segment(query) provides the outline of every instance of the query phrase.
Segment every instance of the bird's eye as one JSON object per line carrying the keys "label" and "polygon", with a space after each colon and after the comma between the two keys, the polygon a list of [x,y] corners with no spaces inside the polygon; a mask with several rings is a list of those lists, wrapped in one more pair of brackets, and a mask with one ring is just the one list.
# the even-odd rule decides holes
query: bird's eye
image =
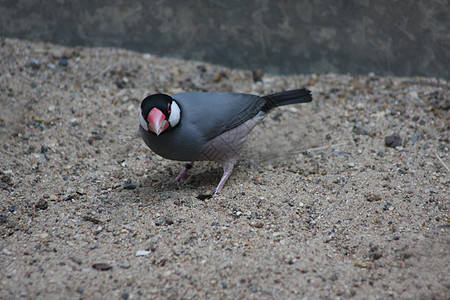
{"label": "bird's eye", "polygon": [[172,104],[168,103],[168,107],[167,110],[170,115],[171,112],[171,105]]}

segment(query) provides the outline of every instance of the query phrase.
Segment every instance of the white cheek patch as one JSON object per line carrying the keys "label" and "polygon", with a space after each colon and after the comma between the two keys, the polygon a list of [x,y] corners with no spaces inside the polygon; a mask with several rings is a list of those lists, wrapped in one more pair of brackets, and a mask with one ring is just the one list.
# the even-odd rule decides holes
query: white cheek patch
{"label": "white cheek patch", "polygon": [[180,119],[181,111],[178,105],[175,101],[172,101],[171,106],[171,112],[168,120],[170,125],[172,128],[176,126],[179,123]]}
{"label": "white cheek patch", "polygon": [[142,114],[142,110],[140,108],[139,111],[139,116],[140,124],[145,131],[148,131],[148,126],[147,122],[144,118]]}

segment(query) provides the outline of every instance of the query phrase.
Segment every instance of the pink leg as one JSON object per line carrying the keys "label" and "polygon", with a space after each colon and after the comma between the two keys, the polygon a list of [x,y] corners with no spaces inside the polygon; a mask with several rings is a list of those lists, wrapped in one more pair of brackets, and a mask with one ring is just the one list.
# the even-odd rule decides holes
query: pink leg
{"label": "pink leg", "polygon": [[215,191],[213,196],[217,195],[217,194],[221,193],[222,190],[227,180],[231,174],[233,170],[234,164],[234,162],[226,162],[223,167],[224,171],[223,175]]}
{"label": "pink leg", "polygon": [[181,181],[189,178],[190,176],[188,173],[188,172],[193,166],[194,162],[192,161],[188,163],[187,163],[183,169],[182,170],[177,177],[171,180],[171,183],[176,183],[181,182]]}

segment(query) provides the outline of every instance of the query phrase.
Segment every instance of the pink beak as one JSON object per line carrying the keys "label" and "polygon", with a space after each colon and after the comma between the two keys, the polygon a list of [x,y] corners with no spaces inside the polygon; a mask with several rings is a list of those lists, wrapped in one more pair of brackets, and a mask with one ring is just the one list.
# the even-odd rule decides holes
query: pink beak
{"label": "pink beak", "polygon": [[169,123],[165,120],[165,115],[157,108],[153,108],[149,113],[148,118],[147,116],[148,125],[148,129],[158,135],[169,127]]}

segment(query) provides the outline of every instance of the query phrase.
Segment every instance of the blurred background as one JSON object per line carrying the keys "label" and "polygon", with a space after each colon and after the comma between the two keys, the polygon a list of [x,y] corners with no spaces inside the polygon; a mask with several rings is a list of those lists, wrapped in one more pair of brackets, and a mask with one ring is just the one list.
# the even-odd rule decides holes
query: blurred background
{"label": "blurred background", "polygon": [[45,41],[68,46],[86,46],[119,47],[157,55],[205,61],[242,69],[259,69],[273,74],[326,73],[331,72],[338,73],[390,75],[399,76],[424,76],[450,79],[449,63],[450,35],[450,0],[399,1],[395,0],[347,0],[329,1],[317,0],[303,1],[235,0],[221,1],[217,0],[203,1],[163,0],[158,1],[92,0],[69,1],[63,0],[0,0],[0,36]]}

